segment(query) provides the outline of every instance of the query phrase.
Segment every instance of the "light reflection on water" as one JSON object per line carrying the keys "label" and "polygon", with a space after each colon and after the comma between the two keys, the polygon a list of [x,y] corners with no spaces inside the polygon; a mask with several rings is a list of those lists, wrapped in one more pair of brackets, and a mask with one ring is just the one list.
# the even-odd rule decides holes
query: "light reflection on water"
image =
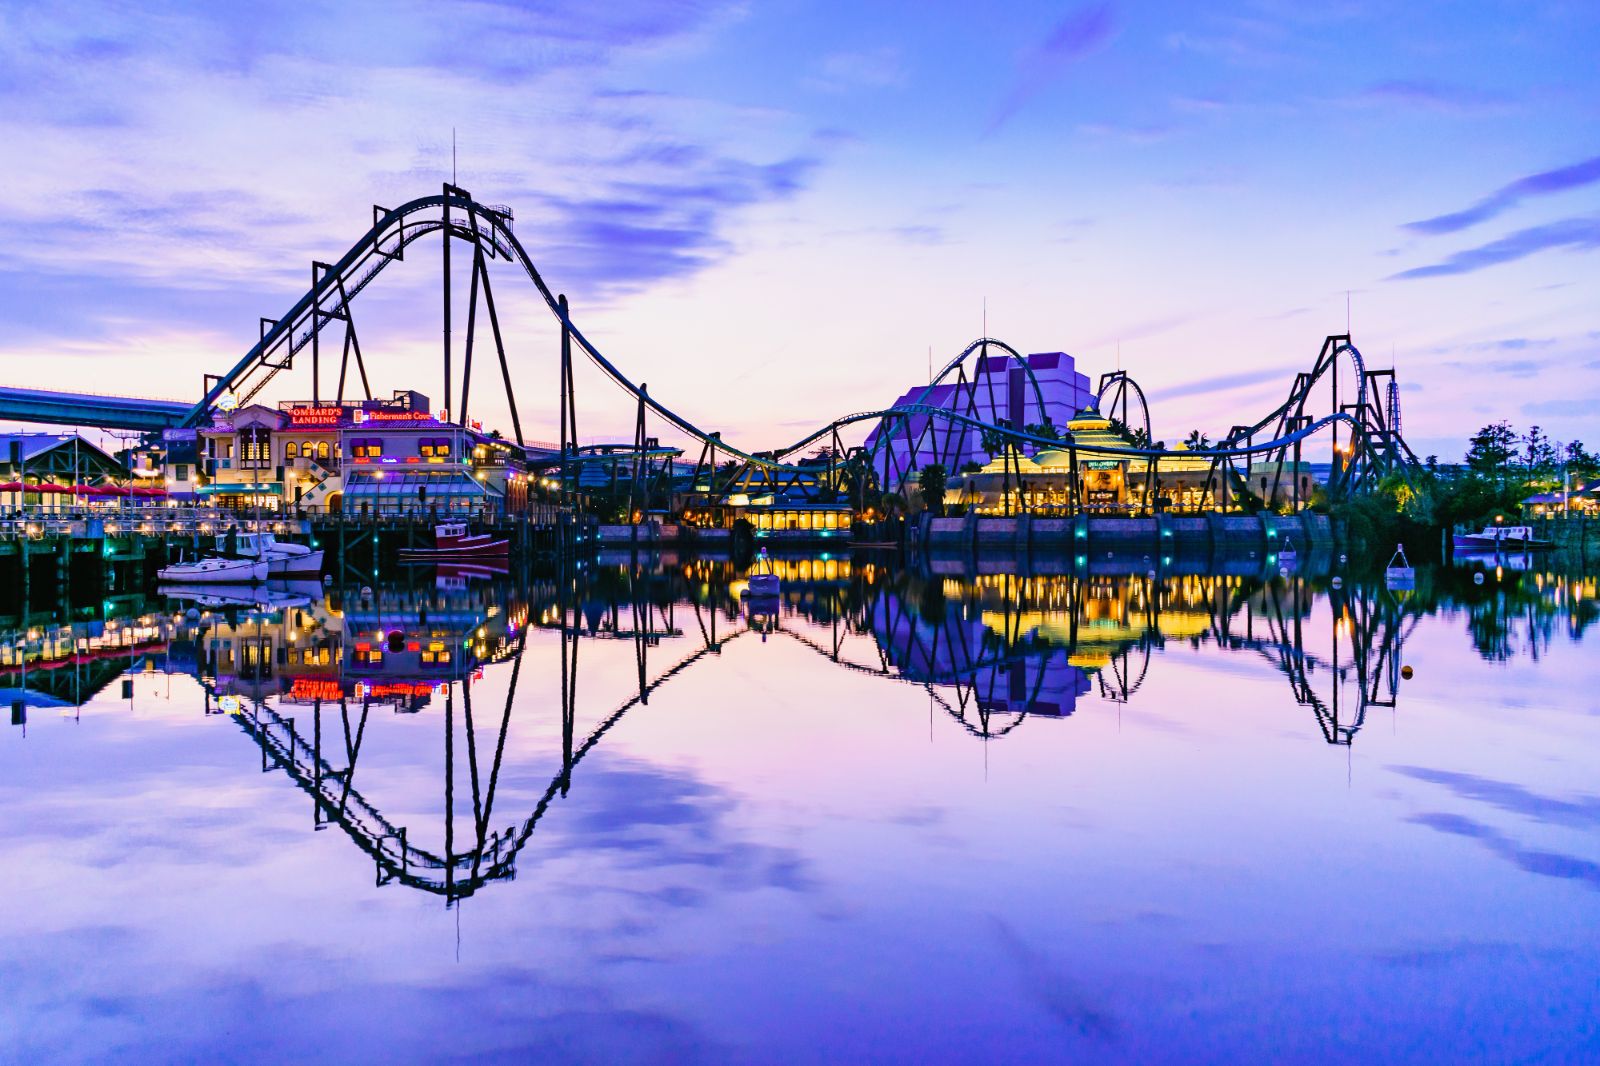
{"label": "light reflection on water", "polygon": [[875,560],[780,560],[786,591],[778,603],[740,601],[741,572],[715,560],[587,567],[517,583],[448,578],[370,590],[275,587],[264,604],[109,603],[80,621],[44,616],[0,620],[0,668],[14,722],[0,750],[0,859],[11,880],[0,948],[0,1027],[18,1058],[372,1058],[550,1054],[568,1059],[1091,1058],[1421,1058],[1592,1054],[1600,906],[1597,660],[1583,639],[1597,616],[1595,578],[1552,571],[1423,570],[1416,589],[1393,592],[1307,559],[1304,576],[1242,561],[1229,573],[1173,573],[1167,562],[1108,560],[1031,575],[943,563],[922,574]]}

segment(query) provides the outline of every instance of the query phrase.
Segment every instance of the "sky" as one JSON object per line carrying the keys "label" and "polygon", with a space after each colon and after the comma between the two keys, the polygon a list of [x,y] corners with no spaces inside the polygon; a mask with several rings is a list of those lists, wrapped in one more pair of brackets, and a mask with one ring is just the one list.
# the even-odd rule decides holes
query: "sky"
{"label": "sky", "polygon": [[[985,331],[1024,351],[1069,351],[1092,380],[1120,366],[1151,396],[1156,437],[1175,441],[1198,427],[1216,436],[1277,406],[1329,334],[1350,330],[1369,367],[1395,367],[1403,384],[1404,431],[1418,453],[1457,459],[1476,427],[1499,418],[1600,447],[1600,6],[1589,3],[1013,3],[987,10],[941,4],[619,3],[38,4],[0,0],[0,142],[7,146],[0,208],[0,383],[191,399],[306,290],[312,259],[335,260],[369,228],[373,209],[436,193],[452,173],[479,201],[512,205],[520,239],[587,335],[658,400],[748,449],[784,445],[843,413],[886,405]],[[437,245],[392,268],[356,300],[355,315],[377,388],[442,393]],[[494,281],[526,436],[554,439],[557,333],[526,282],[501,263]],[[632,438],[632,404],[587,367],[578,375],[580,436]],[[474,416],[508,429],[503,394],[476,388]],[[264,399],[310,395],[302,372]]]}

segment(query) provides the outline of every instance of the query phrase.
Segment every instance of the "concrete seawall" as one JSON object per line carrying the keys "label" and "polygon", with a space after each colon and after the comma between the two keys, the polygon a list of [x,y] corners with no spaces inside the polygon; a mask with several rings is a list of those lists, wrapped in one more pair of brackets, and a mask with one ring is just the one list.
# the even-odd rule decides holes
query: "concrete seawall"
{"label": "concrete seawall", "polygon": [[1334,544],[1333,527],[1327,515],[1304,513],[1290,517],[1265,513],[1257,515],[1161,515],[1145,519],[1080,515],[1072,518],[1010,517],[969,515],[957,518],[936,518],[926,514],[910,528],[913,539],[931,554],[1029,553],[1045,556],[1114,552],[1169,554],[1203,552],[1247,555],[1253,552],[1276,551],[1289,544],[1301,551]]}

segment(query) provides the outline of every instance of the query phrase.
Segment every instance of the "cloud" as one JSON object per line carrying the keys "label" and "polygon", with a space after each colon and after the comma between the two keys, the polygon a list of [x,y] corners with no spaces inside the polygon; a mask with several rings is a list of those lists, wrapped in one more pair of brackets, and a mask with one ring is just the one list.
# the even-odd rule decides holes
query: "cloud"
{"label": "cloud", "polygon": [[[1533,416],[1589,416],[1600,409],[1600,395],[1592,395],[1587,397],[1572,399],[1544,400],[1524,404],[1521,409],[1523,414]],[[1589,364],[1591,368],[1600,369],[1600,362]]]}
{"label": "cloud", "polygon": [[1460,211],[1405,224],[1403,228],[1423,235],[1436,235],[1456,232],[1494,217],[1513,207],[1527,197],[1542,196],[1582,187],[1600,181],[1600,155],[1568,166],[1540,172],[1509,183],[1470,207]]}
{"label": "cloud", "polygon": [[1078,131],[1087,135],[1118,140],[1133,144],[1152,144],[1169,138],[1176,130],[1175,126],[1168,124],[1125,125],[1115,123],[1096,122],[1079,124]]}
{"label": "cloud", "polygon": [[1494,828],[1463,816],[1443,812],[1414,815],[1409,821],[1448,834],[1476,840],[1494,854],[1510,862],[1523,871],[1542,876],[1578,882],[1592,890],[1600,890],[1600,865],[1586,859],[1558,852],[1528,848],[1509,838]]}
{"label": "cloud", "polygon": [[1506,96],[1465,87],[1429,81],[1391,80],[1370,85],[1355,98],[1358,103],[1387,107],[1400,106],[1446,114],[1473,115],[1504,111],[1510,102]]}
{"label": "cloud", "polygon": [[1260,385],[1277,380],[1282,374],[1275,376],[1271,371],[1245,371],[1214,376],[1150,390],[1146,395],[1149,401],[1166,400],[1249,386]]}
{"label": "cloud", "polygon": [[1468,773],[1413,766],[1391,767],[1395,772],[1414,779],[1440,785],[1459,796],[1485,803],[1502,811],[1519,815],[1544,823],[1579,828],[1600,827],[1600,796],[1580,794],[1571,798],[1558,798],[1533,792],[1520,785]]}
{"label": "cloud", "polygon": [[907,75],[900,50],[892,45],[869,50],[836,52],[824,57],[816,73],[803,81],[803,86],[822,92],[841,93],[862,89],[900,88],[907,83]]}
{"label": "cloud", "polygon": [[0,274],[67,273],[84,281],[84,307],[101,305],[90,279],[107,295],[131,281],[154,287],[285,292],[304,285],[310,258],[336,255],[365,228],[365,209],[373,202],[393,204],[433,191],[451,172],[451,126],[459,127],[461,183],[488,200],[511,203],[532,255],[561,255],[592,300],[701,269],[730,250],[724,231],[744,207],[789,198],[805,187],[822,151],[786,114],[637,89],[630,84],[636,66],[717,26],[723,6],[702,1],[663,5],[624,1],[600,11],[569,0],[552,0],[527,11],[512,5],[307,8],[286,3],[267,13],[238,14],[226,7],[143,16],[115,4],[92,5],[70,18],[32,11],[8,22],[0,57],[0,137],[32,164],[0,188],[0,223],[12,237],[0,252]]}
{"label": "cloud", "polygon": [[1560,248],[1584,251],[1600,248],[1600,217],[1577,217],[1519,230],[1486,244],[1454,253],[1441,262],[1400,272],[1385,280],[1400,280],[1464,274],[1524,258],[1542,251]]}
{"label": "cloud", "polygon": [[682,181],[627,180],[601,183],[589,195],[533,196],[543,206],[537,255],[566,286],[602,299],[665,279],[692,274],[709,265],[729,249],[719,232],[724,216],[733,209],[761,202],[783,200],[801,189],[818,163],[816,156],[802,155],[769,164],[753,164],[727,159],[703,162],[692,152]]}
{"label": "cloud", "polygon": [[1109,43],[1116,33],[1113,6],[1107,2],[1078,9],[1058,23],[1047,38],[1019,62],[1014,84],[992,113],[987,132],[994,133],[1013,117],[1019,110],[1060,76],[1070,65]]}
{"label": "cloud", "polygon": [[1548,368],[1548,364],[1530,359],[1451,361],[1443,364],[1450,368],[1481,373],[1497,373],[1520,378],[1532,377]]}

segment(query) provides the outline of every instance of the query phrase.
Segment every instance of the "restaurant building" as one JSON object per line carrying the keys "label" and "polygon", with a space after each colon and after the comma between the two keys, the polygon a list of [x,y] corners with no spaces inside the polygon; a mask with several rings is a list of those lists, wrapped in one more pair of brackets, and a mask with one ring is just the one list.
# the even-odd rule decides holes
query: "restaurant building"
{"label": "restaurant building", "polygon": [[[1117,515],[1237,509],[1250,494],[1274,508],[1308,504],[1320,484],[1306,463],[1253,463],[1248,478],[1178,444],[1151,459],[1115,456],[1081,449],[1087,447],[1130,448],[1134,441],[1092,408],[1085,408],[1064,425],[1074,445],[1040,449],[1031,456],[1007,448],[976,471],[949,479],[949,499],[979,514],[1060,514],[1083,513]],[[1074,499],[1074,472],[1079,486],[1079,496]]]}
{"label": "restaurant building", "polygon": [[218,414],[212,424],[195,430],[168,430],[164,435],[166,484],[174,499],[204,502],[240,512],[391,514],[515,514],[527,510],[528,484],[523,449],[476,428],[443,421],[429,411],[428,397],[406,390],[389,400],[322,404],[292,400],[273,408],[258,404]]}

